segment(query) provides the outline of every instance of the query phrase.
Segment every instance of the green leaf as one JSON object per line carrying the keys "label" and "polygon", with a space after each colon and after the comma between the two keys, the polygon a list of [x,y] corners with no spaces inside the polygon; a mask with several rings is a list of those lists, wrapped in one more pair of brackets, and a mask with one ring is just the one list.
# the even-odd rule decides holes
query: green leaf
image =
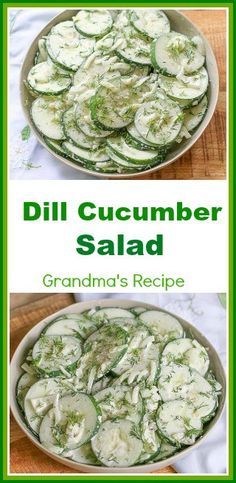
{"label": "green leaf", "polygon": [[22,130],[21,133],[21,137],[23,141],[27,141],[29,138],[31,134],[31,130],[29,126],[30,125],[26,125]]}

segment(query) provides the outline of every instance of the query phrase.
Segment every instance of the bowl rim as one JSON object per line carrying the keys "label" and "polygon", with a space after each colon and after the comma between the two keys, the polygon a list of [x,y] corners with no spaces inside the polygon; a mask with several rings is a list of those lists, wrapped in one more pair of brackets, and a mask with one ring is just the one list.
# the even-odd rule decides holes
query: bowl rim
{"label": "bowl rim", "polygon": [[[203,334],[192,324],[181,317],[157,305],[134,300],[122,299],[114,299],[98,299],[74,303],[48,316],[37,323],[27,332],[17,347],[12,357],[10,364],[10,376],[9,380],[10,398],[10,408],[17,423],[29,439],[42,451],[52,458],[64,465],[91,474],[103,473],[116,474],[128,473],[132,474],[145,474],[175,463],[175,462],[188,454],[201,444],[207,437],[221,417],[224,410],[226,398],[226,377],[224,369],[219,356],[215,348]],[[98,306],[102,308],[109,307],[131,308],[142,306],[148,310],[159,310],[175,317],[186,328],[192,330],[197,339],[204,344],[213,355],[220,370],[222,386],[221,400],[214,418],[209,422],[209,426],[200,438],[191,446],[184,447],[181,451],[159,462],[154,463],[150,462],[140,465],[130,467],[112,468],[99,466],[89,465],[72,461],[59,455],[55,455],[45,448],[40,443],[27,426],[24,420],[23,414],[17,402],[15,390],[17,381],[13,381],[12,372],[20,368],[16,361],[22,357],[23,348],[28,337],[38,331],[40,334],[44,327],[50,323],[55,318],[63,314],[76,312],[80,313],[86,310],[94,308]],[[20,376],[17,376],[18,381]]]}
{"label": "bowl rim", "polygon": [[[28,49],[21,67],[20,76],[20,97],[22,109],[27,121],[37,140],[46,149],[57,159],[79,172],[101,179],[112,179],[117,180],[139,178],[142,176],[152,174],[168,166],[184,155],[194,145],[204,132],[211,120],[215,111],[219,95],[219,72],[215,56],[212,48],[207,38],[202,33],[199,28],[178,9],[171,8],[161,9],[165,12],[171,11],[175,13],[179,18],[183,18],[196,32],[203,40],[206,50],[206,59],[208,58],[212,65],[215,71],[216,78],[214,78],[214,89],[211,93],[211,100],[212,104],[210,109],[208,109],[205,117],[192,136],[187,145],[183,145],[183,149],[172,158],[154,167],[135,173],[120,173],[112,174],[92,171],[75,162],[69,160],[64,157],[59,155],[46,144],[42,136],[39,134],[32,121],[30,112],[28,108],[25,104],[24,90],[25,86],[25,82],[24,71],[27,64],[29,54],[31,53],[32,45],[42,37],[47,29],[57,23],[61,18],[63,19],[66,12],[76,12],[80,9],[71,9],[67,8],[52,18],[41,30],[35,37],[31,43]],[[112,11],[120,8],[118,7],[112,7]]]}

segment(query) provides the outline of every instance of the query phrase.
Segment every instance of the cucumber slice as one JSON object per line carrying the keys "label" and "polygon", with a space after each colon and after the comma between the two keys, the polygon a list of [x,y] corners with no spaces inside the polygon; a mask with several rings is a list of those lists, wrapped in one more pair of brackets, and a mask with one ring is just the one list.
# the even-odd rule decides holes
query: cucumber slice
{"label": "cucumber slice", "polygon": [[196,370],[203,376],[207,373],[209,366],[209,358],[208,354],[206,350],[199,342],[194,339],[184,338],[180,338],[168,343],[165,347],[162,353],[161,362],[162,365],[167,365],[172,362],[186,365]]}
{"label": "cucumber slice", "polygon": [[[105,375],[116,366],[127,350],[127,339],[128,339],[126,331],[117,325],[106,324],[88,337],[84,344],[84,351],[85,353],[81,358],[78,363],[76,374],[78,381],[82,388],[86,388],[88,393],[90,393],[94,383]],[[96,364],[93,363],[96,359]]]}
{"label": "cucumber slice", "polygon": [[73,336],[84,339],[93,333],[98,328],[98,324],[86,317],[80,314],[70,314],[72,313],[60,316],[52,321],[44,330],[43,333],[46,335],[66,335]]}
{"label": "cucumber slice", "polygon": [[150,52],[150,42],[136,32],[135,29],[128,27],[122,31],[122,38],[123,42],[121,47],[117,48],[116,51],[117,56],[126,62],[140,66],[147,66],[151,65]]}
{"label": "cucumber slice", "polygon": [[[210,384],[195,370],[185,365],[171,363],[167,366],[162,366],[160,376],[158,382],[158,387],[161,398],[164,402],[178,398],[182,398],[190,400],[194,400],[196,406],[196,394],[205,395],[210,398],[215,395]],[[212,403],[210,403],[209,408],[204,408],[205,413],[204,417],[207,416],[208,412],[212,413]]]}
{"label": "cucumber slice", "polygon": [[169,401],[162,404],[157,413],[157,424],[158,430],[163,437],[165,439],[178,448],[194,444],[197,437],[199,437],[203,428],[201,419],[195,415],[195,409],[191,402],[182,400],[172,400],[174,401]]}
{"label": "cucumber slice", "polygon": [[118,77],[108,80],[105,79],[100,82],[100,86],[95,95],[92,97],[90,102],[91,118],[101,129],[105,129],[109,131],[119,130],[125,127],[131,123],[134,117],[134,109],[131,104],[131,94],[130,89],[124,82],[125,78],[119,75]]}
{"label": "cucumber slice", "polygon": [[103,465],[110,467],[128,467],[134,465],[138,460],[143,448],[143,444],[138,434],[135,425],[130,421],[123,419],[119,420],[113,421],[107,421],[102,424],[98,432],[92,440],[92,448],[99,461],[101,461]]}
{"label": "cucumber slice", "polygon": [[53,376],[62,375],[64,371],[71,371],[81,355],[82,351],[81,346],[81,342],[78,338],[70,336],[41,335],[41,336],[35,344],[33,348],[32,356],[34,364],[38,371]]}
{"label": "cucumber slice", "polygon": [[31,109],[31,116],[34,124],[37,129],[42,135],[47,137],[53,140],[59,141],[64,139],[64,135],[61,123],[61,117],[62,113],[59,109],[55,110],[52,102],[50,99],[46,99],[42,97],[38,97],[33,103]]}
{"label": "cucumber slice", "polygon": [[149,143],[146,139],[142,137],[138,131],[135,126],[135,124],[132,124],[127,127],[127,132],[128,136],[125,136],[126,143],[132,145],[138,149],[143,150],[151,150],[156,151],[157,147],[151,143]]}
{"label": "cucumber slice", "polygon": [[54,428],[56,428],[55,417],[54,409],[52,407],[47,413],[44,417],[42,421],[40,426],[39,433],[40,443],[48,450],[55,454],[59,455],[63,453],[64,449],[64,448],[59,440],[59,438],[55,438],[54,435],[53,431],[55,432]]}
{"label": "cucumber slice", "polygon": [[138,317],[140,314],[146,311],[146,308],[137,306],[138,307],[132,307],[134,308],[130,309],[134,315]]}
{"label": "cucumber slice", "polygon": [[140,456],[139,460],[139,464],[144,464],[151,461],[159,454],[161,445],[161,440],[157,432],[157,425],[155,419],[155,417],[150,415],[151,414],[145,413],[141,425],[141,430],[143,445],[143,450]]}
{"label": "cucumber slice", "polygon": [[27,81],[30,87],[36,94],[40,94],[48,96],[52,96],[59,95],[65,92],[70,88],[72,81],[71,77],[67,73],[67,75],[63,74],[51,63],[46,61],[35,65],[31,68],[29,72],[27,77]]}
{"label": "cucumber slice", "polygon": [[27,373],[23,373],[18,380],[16,388],[16,395],[17,401],[22,411],[23,410],[24,412],[24,400],[27,393],[29,389],[37,380],[37,379],[36,375]]}
{"label": "cucumber slice", "polygon": [[54,408],[50,410],[41,423],[39,435],[40,441],[42,445],[51,451],[57,454],[65,449],[69,450],[73,450],[90,441],[91,439],[98,430],[100,417],[100,411],[93,397],[82,393],[76,393],[78,394],[65,396],[60,399],[55,401]]}
{"label": "cucumber slice", "polygon": [[153,42],[151,46],[151,60],[154,68],[165,75],[175,76],[182,72],[186,74],[191,74],[201,68],[204,64],[205,60],[205,56],[200,53],[195,43],[188,37],[180,33],[174,32],[168,33],[160,36],[155,40]]}
{"label": "cucumber slice", "polygon": [[213,417],[218,406],[218,403],[216,394],[207,392],[208,393],[202,393],[198,392],[200,393],[195,393],[191,394],[190,399],[195,409],[195,415],[202,419],[204,423],[208,421]]}
{"label": "cucumber slice", "polygon": [[62,121],[64,133],[67,140],[78,147],[82,149],[91,150],[95,150],[101,146],[101,141],[98,139],[94,139],[87,136],[76,126],[75,119],[75,114],[74,107],[72,107],[65,112],[62,117]]}
{"label": "cucumber slice", "polygon": [[128,145],[125,140],[122,136],[117,136],[115,137],[111,137],[107,140],[107,144],[112,151],[117,155],[125,160],[134,164],[139,164],[144,165],[149,163],[153,163],[157,164],[159,160],[159,155],[158,151],[147,151],[139,150]]}
{"label": "cucumber slice", "polygon": [[176,101],[191,101],[191,103],[198,99],[202,97],[206,91],[208,86],[208,74],[205,68],[203,67],[195,73],[191,75],[181,75],[174,77],[159,75],[158,81],[159,85],[168,96],[172,99]]}
{"label": "cucumber slice", "polygon": [[108,136],[111,134],[110,130],[104,130],[97,127],[92,120],[88,101],[83,101],[85,102],[82,102],[77,105],[75,113],[76,123],[83,133],[87,136],[97,138],[103,138]]}
{"label": "cucumber slice", "polygon": [[156,145],[158,147],[167,146],[174,142],[180,132],[183,122],[183,114],[181,109],[177,103],[169,99],[156,99],[158,100],[145,103],[140,107],[136,113],[134,122],[136,128],[142,137],[149,142]]}
{"label": "cucumber slice", "polygon": [[145,164],[143,165],[139,164],[139,165],[132,163],[123,159],[119,156],[114,153],[113,151],[108,148],[107,151],[109,155],[111,160],[117,165],[117,171],[120,170],[126,172],[136,172],[140,170],[147,169],[149,166]]}
{"label": "cucumber slice", "polygon": [[171,445],[171,444],[161,440],[161,444],[159,453],[158,454],[153,460],[153,462],[163,461],[173,455],[177,450],[176,446]]}
{"label": "cucumber slice", "polygon": [[161,10],[155,9],[141,9],[132,12],[130,18],[131,23],[138,32],[147,36],[152,39],[154,39],[165,33],[170,32],[170,25],[169,21],[167,17]]}
{"label": "cucumber slice", "polygon": [[34,65],[45,61],[48,60],[48,55],[46,47],[46,39],[44,38],[40,39],[39,38],[38,45],[38,50],[35,57],[34,61]]}
{"label": "cucumber slice", "polygon": [[[102,56],[101,53],[96,51],[89,56],[80,67],[77,71],[74,76],[73,83],[74,86],[80,86],[76,92],[82,93],[88,90],[94,90],[94,92],[99,85],[100,81],[105,74],[113,67],[118,66],[117,62],[119,59],[115,55],[111,56],[111,55]],[[128,73],[130,69],[125,63],[123,63]]]}
{"label": "cucumber slice", "polygon": [[106,149],[103,147],[97,148],[97,150],[95,151],[88,150],[80,148],[67,141],[63,143],[63,147],[67,152],[74,160],[78,160],[83,162],[85,163],[89,163],[106,162],[110,160],[109,156],[107,153]]}
{"label": "cucumber slice", "polygon": [[102,37],[108,33],[112,29],[113,20],[111,15],[108,10],[100,9],[102,10],[87,10],[83,9],[85,10],[80,10],[74,18],[74,24],[76,29],[83,35],[89,37]]}
{"label": "cucumber slice", "polygon": [[32,385],[25,396],[24,403],[24,410],[25,416],[27,423],[32,431],[36,434],[38,434],[41,422],[44,416],[53,405],[55,399],[57,395],[64,395],[72,392],[74,388],[70,381],[64,379],[48,378],[46,379],[41,379]]}
{"label": "cucumber slice", "polygon": [[184,124],[185,128],[190,132],[197,128],[197,127],[202,121],[204,117],[207,110],[208,105],[208,101],[207,96],[204,96],[203,98],[197,106],[194,106],[185,111]]}
{"label": "cucumber slice", "polygon": [[135,381],[146,379],[148,384],[154,384],[159,366],[160,351],[158,345],[154,343],[154,336],[151,335],[145,326],[140,325],[136,326],[131,326],[128,331],[130,338],[127,351],[123,357],[113,370],[114,374],[120,376],[120,381],[127,380],[129,384]]}
{"label": "cucumber slice", "polygon": [[157,310],[150,310],[140,314],[139,317],[143,324],[147,326],[150,331],[155,337],[156,341],[162,344],[166,344],[169,341],[183,337],[184,333],[182,326],[176,318],[172,316],[167,313]]}
{"label": "cucumber slice", "polygon": [[90,465],[99,465],[100,463],[94,454],[92,450],[91,444],[90,442],[84,444],[78,448],[73,450],[67,450],[63,452],[62,456],[70,459],[76,462],[85,464]]}
{"label": "cucumber slice", "polygon": [[68,153],[65,151],[60,143],[61,142],[55,141],[45,137],[44,140],[48,147],[57,154],[63,157],[68,158]]}
{"label": "cucumber slice", "polygon": [[134,318],[134,316],[130,310],[128,310],[116,307],[109,307],[107,308],[99,309],[92,315],[92,319],[103,322],[111,319],[118,318]]}
{"label": "cucumber slice", "polygon": [[95,44],[94,39],[91,39],[82,37],[74,27],[73,22],[69,21],[65,21],[54,26],[48,36],[46,42],[47,51],[49,56],[55,64],[67,70],[74,72],[93,51]]}
{"label": "cucumber slice", "polygon": [[[96,163],[93,169],[96,171],[106,173],[115,173],[117,172],[117,168],[115,164],[111,161],[106,161],[108,162],[102,162]],[[92,167],[91,168],[92,170]]]}
{"label": "cucumber slice", "polygon": [[107,388],[93,395],[98,403],[102,413],[102,421],[119,418],[124,418],[137,424],[139,423],[142,417],[143,413],[143,409],[142,398],[140,394],[139,387],[137,387],[137,390],[124,385],[116,385],[116,386]]}

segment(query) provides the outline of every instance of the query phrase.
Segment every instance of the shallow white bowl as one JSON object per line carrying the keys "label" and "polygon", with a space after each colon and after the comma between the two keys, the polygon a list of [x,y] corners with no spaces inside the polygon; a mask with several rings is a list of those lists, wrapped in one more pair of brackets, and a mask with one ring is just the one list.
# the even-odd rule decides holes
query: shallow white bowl
{"label": "shallow white bowl", "polygon": [[[104,299],[73,304],[51,315],[37,324],[28,332],[19,345],[14,354],[11,362],[10,371],[10,401],[12,413],[20,427],[33,443],[42,451],[52,458],[59,462],[80,472],[91,473],[102,473],[106,474],[125,473],[137,474],[149,473],[162,468],[168,465],[172,465],[182,457],[186,455],[200,445],[206,438],[221,416],[224,407],[226,391],[226,382],[224,370],[218,355],[216,351],[209,341],[192,325],[178,316],[153,305],[127,300],[105,300]],[[155,463],[150,463],[143,465],[126,468],[113,468],[93,466],[74,462],[66,458],[53,454],[43,447],[36,438],[30,431],[25,422],[21,411],[16,400],[16,385],[19,378],[22,373],[21,366],[28,351],[33,345],[43,329],[49,323],[56,317],[62,314],[69,313],[82,312],[98,306],[103,307],[107,307],[114,306],[124,308],[130,308],[141,305],[149,309],[158,309],[175,316],[180,322],[186,331],[190,331],[193,337],[197,339],[203,346],[207,347],[210,359],[210,366],[219,382],[222,386],[222,393],[219,399],[219,404],[215,416],[205,427],[205,432],[197,441],[194,445],[186,448],[180,452],[162,461]]]}
{"label": "shallow white bowl", "polygon": [[208,41],[189,19],[175,9],[163,9],[170,21],[172,29],[192,37],[198,35],[203,39],[205,45],[206,55],[206,67],[208,71],[209,77],[208,100],[209,98],[208,110],[203,120],[190,139],[183,142],[172,150],[167,156],[166,160],[162,164],[141,172],[129,174],[107,174],[94,172],[83,167],[78,163],[69,160],[57,154],[47,146],[43,138],[35,128],[30,115],[31,104],[34,99],[25,85],[24,81],[27,77],[29,71],[33,65],[35,56],[38,49],[38,40],[47,34],[54,25],[62,21],[70,19],[75,15],[78,10],[66,10],[55,17],[42,29],[32,43],[27,53],[22,67],[20,81],[20,89],[22,105],[27,121],[38,140],[46,149],[58,159],[68,165],[80,171],[100,178],[121,179],[133,178],[145,174],[150,174],[161,169],[175,161],[189,150],[202,134],[209,123],[215,110],[219,91],[219,77],[217,65],[213,51]]}

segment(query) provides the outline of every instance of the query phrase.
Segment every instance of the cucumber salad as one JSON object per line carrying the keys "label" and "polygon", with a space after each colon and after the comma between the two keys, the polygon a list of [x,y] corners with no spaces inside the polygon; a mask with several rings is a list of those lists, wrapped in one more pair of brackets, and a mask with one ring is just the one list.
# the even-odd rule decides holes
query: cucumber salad
{"label": "cucumber salad", "polygon": [[31,108],[31,118],[37,130],[44,139],[49,148],[58,154],[94,172],[113,173],[133,173],[146,170],[164,162],[169,151],[185,140],[190,138],[203,119],[208,107],[207,91],[208,87],[208,75],[205,65],[205,54],[203,40],[199,37],[190,38],[181,33],[173,31],[167,15],[159,9],[121,10],[101,10],[81,10],[69,20],[61,22],[53,26],[48,35],[40,39],[34,65],[28,73],[25,83],[34,98]]}
{"label": "cucumber salad", "polygon": [[128,309],[114,307],[104,308],[97,307],[82,313],[68,313],[57,317],[47,325],[27,355],[21,367],[23,371],[16,386],[16,397],[27,427],[45,448],[51,452],[79,463],[111,467],[126,467],[164,460],[185,447],[194,444],[204,432],[206,425],[214,416],[217,409],[221,386],[212,372],[207,348],[185,331],[177,318],[160,310],[149,310],[139,306]]}

